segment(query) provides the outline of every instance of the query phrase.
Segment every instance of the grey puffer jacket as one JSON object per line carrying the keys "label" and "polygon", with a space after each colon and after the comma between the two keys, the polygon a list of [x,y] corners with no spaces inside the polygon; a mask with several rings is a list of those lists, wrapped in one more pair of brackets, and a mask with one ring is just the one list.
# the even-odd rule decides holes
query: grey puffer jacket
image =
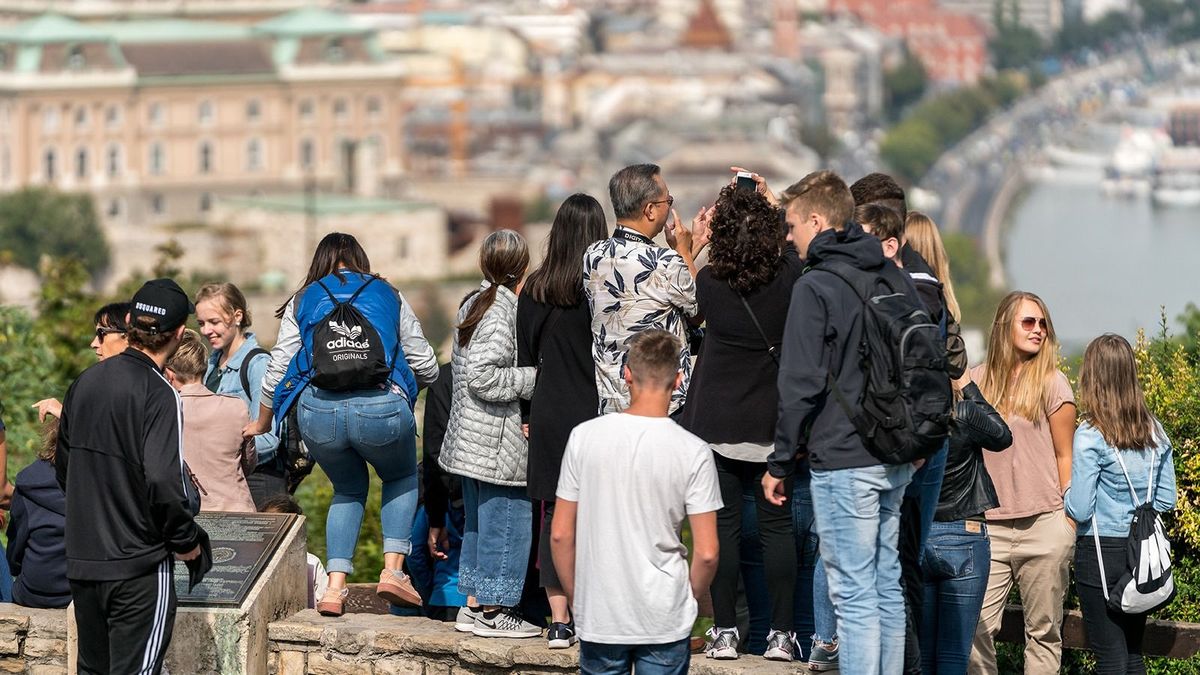
{"label": "grey puffer jacket", "polygon": [[[522,432],[519,399],[531,397],[534,388],[536,367],[517,367],[516,321],[517,297],[508,287],[499,286],[494,304],[487,310],[466,348],[458,346],[456,329],[451,362],[453,385],[450,414],[439,460],[440,466],[447,472],[497,485],[525,486],[528,454],[527,441]],[[463,305],[458,314],[456,323],[460,323],[479,296],[477,294]],[[481,285],[480,293],[491,285],[486,281]]]}

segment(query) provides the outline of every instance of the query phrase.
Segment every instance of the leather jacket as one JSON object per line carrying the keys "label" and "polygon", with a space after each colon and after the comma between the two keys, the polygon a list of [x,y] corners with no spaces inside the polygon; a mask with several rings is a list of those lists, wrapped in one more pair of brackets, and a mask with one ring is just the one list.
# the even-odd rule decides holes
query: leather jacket
{"label": "leather jacket", "polygon": [[1000,506],[996,491],[984,463],[982,451],[1002,451],[1012,444],[1012,435],[1002,416],[989,404],[975,384],[970,382],[963,390],[963,398],[956,405],[954,426],[950,436],[946,467],[935,517],[935,521],[946,522],[981,516],[985,511]]}

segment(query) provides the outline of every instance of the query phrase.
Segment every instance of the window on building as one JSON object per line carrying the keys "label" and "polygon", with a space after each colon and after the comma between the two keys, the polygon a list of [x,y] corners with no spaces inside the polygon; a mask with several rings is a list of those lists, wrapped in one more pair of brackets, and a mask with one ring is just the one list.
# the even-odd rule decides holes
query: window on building
{"label": "window on building", "polygon": [[198,118],[198,122],[202,124],[211,124],[214,120],[214,108],[211,101],[202,101],[198,106],[197,116]]}
{"label": "window on building", "polygon": [[251,139],[246,146],[246,167],[248,171],[257,171],[262,168],[263,160],[263,153],[262,142],[258,139]]}
{"label": "window on building", "polygon": [[86,179],[88,174],[88,166],[89,154],[87,149],[82,147],[77,149],[75,157],[75,174],[77,179],[82,180]]}
{"label": "window on building", "polygon": [[407,259],[409,254],[409,240],[408,236],[401,236],[397,238],[396,257],[401,260]]}
{"label": "window on building", "polygon": [[332,38],[326,42],[325,49],[325,56],[326,60],[333,63],[337,63],[343,61],[346,56],[344,43],[341,38]]}
{"label": "window on building", "polygon": [[7,69],[9,60],[9,55],[7,49],[0,48],[0,69]]}
{"label": "window on building", "polygon": [[248,122],[255,122],[259,120],[261,113],[261,106],[259,100],[249,100],[246,106],[246,117]]}
{"label": "window on building", "polygon": [[70,45],[67,49],[67,56],[66,60],[67,68],[71,70],[82,70],[86,65],[86,61],[83,47],[79,45]]}
{"label": "window on building", "polygon": [[213,149],[211,143],[207,141],[202,141],[199,146],[198,151],[198,169],[201,174],[207,174],[212,171],[213,161]]}
{"label": "window on building", "polygon": [[199,212],[206,213],[210,211],[212,207],[212,194],[207,192],[200,194],[199,203]]}
{"label": "window on building", "polygon": [[165,120],[163,105],[157,102],[149,104],[147,111],[147,118],[151,126],[156,127],[161,127]]}
{"label": "window on building", "polygon": [[113,105],[107,108],[105,114],[106,124],[108,128],[113,129],[120,127],[123,119],[122,110],[119,106]]}
{"label": "window on building", "polygon": [[55,182],[57,178],[56,151],[52,148],[46,150],[43,157],[43,174],[45,182],[50,183]]}
{"label": "window on building", "polygon": [[151,143],[149,151],[149,172],[153,175],[164,175],[166,161],[164,145],[158,141]]}
{"label": "window on building", "polygon": [[121,198],[115,198],[110,200],[109,199],[107,210],[106,209],[108,217],[113,218],[119,217],[123,211],[123,204]]}
{"label": "window on building", "polygon": [[313,168],[315,164],[315,147],[312,139],[303,139],[300,144],[300,164],[303,169],[308,170]]}
{"label": "window on building", "polygon": [[382,102],[380,98],[372,96],[366,100],[366,111],[369,117],[376,119],[380,116],[382,109]]}
{"label": "window on building", "polygon": [[164,214],[166,207],[165,197],[161,194],[157,193],[151,196],[150,201],[150,206],[152,213],[159,215]]}
{"label": "window on building", "polygon": [[59,110],[55,105],[51,104],[44,109],[42,115],[42,127],[44,133],[52,133],[58,130],[59,122]]}
{"label": "window on building", "polygon": [[122,153],[120,145],[114,144],[110,144],[107,149],[106,156],[106,168],[107,174],[111,179],[120,176],[122,169]]}
{"label": "window on building", "polygon": [[11,152],[9,146],[0,147],[0,182],[6,183],[11,180],[12,174]]}
{"label": "window on building", "polygon": [[333,106],[333,112],[335,119],[341,121],[346,119],[348,112],[348,108],[347,101],[342,98],[334,99]]}
{"label": "window on building", "polygon": [[315,108],[313,99],[304,99],[300,101],[298,108],[300,117],[302,121],[313,121]]}
{"label": "window on building", "polygon": [[86,129],[89,125],[90,117],[86,105],[80,105],[75,109],[74,122],[77,129]]}

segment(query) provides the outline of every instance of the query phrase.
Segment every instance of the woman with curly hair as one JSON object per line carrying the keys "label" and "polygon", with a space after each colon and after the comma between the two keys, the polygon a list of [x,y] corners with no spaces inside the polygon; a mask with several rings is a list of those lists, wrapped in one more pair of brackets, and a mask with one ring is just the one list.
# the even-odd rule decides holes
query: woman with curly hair
{"label": "woman with curly hair", "polygon": [[[721,192],[710,224],[710,263],[697,274],[696,286],[701,315],[706,316],[706,332],[680,423],[713,446],[724,507],[718,512],[719,564],[711,589],[715,623],[710,632],[707,656],[718,659],[736,659],[739,640],[736,618],[743,494],[747,486],[756,496],[756,510],[763,551],[771,618],[765,658],[790,662],[799,655],[794,630],[794,595],[797,567],[791,505],[772,506],[759,488],[773,445],[778,405],[778,356],[793,285],[803,269],[794,249],[785,243],[785,229],[780,212],[759,192],[730,185]],[[793,493],[790,479],[784,494]]]}

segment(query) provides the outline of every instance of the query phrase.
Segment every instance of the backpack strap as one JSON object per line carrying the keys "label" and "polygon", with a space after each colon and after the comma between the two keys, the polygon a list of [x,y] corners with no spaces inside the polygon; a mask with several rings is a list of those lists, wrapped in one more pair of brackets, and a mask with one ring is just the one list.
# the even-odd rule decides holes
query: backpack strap
{"label": "backpack strap", "polygon": [[251,361],[257,356],[261,354],[269,354],[268,351],[260,347],[256,347],[249,351],[243,359],[239,369],[239,374],[241,386],[248,399],[252,399],[250,388],[248,368]]}
{"label": "backpack strap", "polygon": [[[1101,586],[1107,602],[1109,598],[1109,591],[1102,556],[1096,516],[1094,512],[1091,520],[1096,551],[1101,580]],[[1122,458],[1119,450],[1114,448],[1113,453],[1124,474],[1135,508],[1141,505],[1132,483],[1126,466]],[[1154,470],[1156,451],[1152,451],[1150,463],[1149,478],[1146,502],[1152,504],[1155,489]]]}
{"label": "backpack strap", "polygon": [[326,285],[320,279],[316,282],[327,294],[330,299],[335,305],[346,304],[352,304],[366,287],[372,282],[380,278],[378,275],[370,275],[360,288],[355,291],[345,302],[339,301]]}
{"label": "backpack strap", "polygon": [[1109,593],[1107,579],[1102,556],[1097,520],[1094,512],[1091,520],[1100,578],[1101,586],[1106,603],[1109,599]]}
{"label": "backpack strap", "polygon": [[767,348],[769,354],[778,367],[780,361],[777,348],[771,343],[752,309],[744,295],[739,291],[733,289],[736,294],[749,315],[752,322]]}

